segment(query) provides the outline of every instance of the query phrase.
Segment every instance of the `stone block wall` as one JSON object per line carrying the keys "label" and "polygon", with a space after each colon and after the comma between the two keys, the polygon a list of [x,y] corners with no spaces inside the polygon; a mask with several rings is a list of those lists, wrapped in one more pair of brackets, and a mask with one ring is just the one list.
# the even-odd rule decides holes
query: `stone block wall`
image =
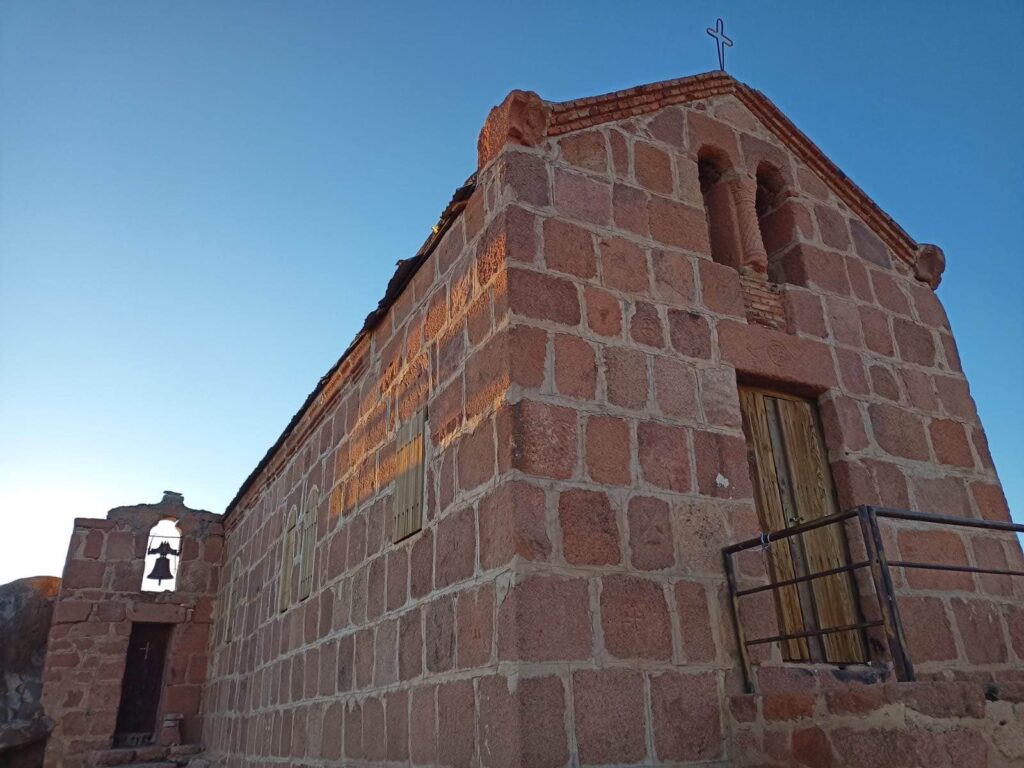
{"label": "stone block wall", "polygon": [[[720,548],[758,533],[736,387],[737,381],[777,387],[818,400],[840,507],[875,504],[991,520],[1010,519],[944,313],[931,287],[916,279],[910,263],[881,241],[832,189],[731,96],[719,96],[685,107],[666,107],[647,117],[619,120],[549,139],[534,149],[506,149],[522,192],[506,217],[517,226],[508,265],[510,327],[536,350],[518,376],[527,383],[510,395],[536,445],[557,444],[548,456],[533,447],[515,464],[525,486],[543,490],[552,551],[519,569],[510,596],[548,591],[559,596],[519,616],[518,634],[538,641],[528,656],[533,674],[553,673],[565,693],[566,738],[581,763],[687,761],[729,757],[722,702],[739,687],[731,623],[727,617]],[[971,674],[984,679],[1017,679],[1024,659],[1017,638],[1024,584],[1002,577],[897,573],[912,654],[921,675]],[[782,297],[786,322],[766,322],[737,271],[712,260],[698,176],[697,152],[708,145],[723,151],[751,180],[762,162],[772,162],[787,182],[785,218],[764,223],[770,279]],[[1011,535],[904,524],[898,536],[887,530],[890,557],[1021,569],[1021,548]],[[778,631],[770,602],[750,600],[743,621],[760,637]],[[785,681],[788,671],[774,648],[756,659]],[[866,618],[878,618],[871,584],[860,579]],[[875,634],[872,644],[878,663],[887,660],[883,640]],[[752,585],[764,571],[753,566],[743,573]]]}
{"label": "stone block wall", "polygon": [[[198,743],[203,736],[199,714],[204,682],[207,675],[209,631],[224,545],[219,515],[187,508],[178,494],[167,494],[160,503],[116,508],[104,519],[76,518],[50,631],[43,681],[43,705],[55,724],[46,750],[46,767],[65,768],[92,765],[94,752],[110,748],[114,735],[128,644],[133,621],[174,624],[167,655],[157,729],[164,714],[183,714],[182,733],[184,740]],[[160,519],[175,519],[181,532],[181,553],[175,592],[141,592],[149,531]]]}
{"label": "stone block wall", "polygon": [[[219,613],[204,714],[209,752],[231,766],[400,762],[465,764],[476,755],[476,712],[494,711],[502,734],[512,729],[521,691],[501,670],[500,624],[507,627],[505,643],[512,642],[514,617],[498,610],[509,588],[510,563],[517,557],[551,549],[541,516],[531,525],[530,514],[544,501],[530,488],[519,489],[509,468],[516,450],[510,435],[525,416],[508,408],[507,393],[514,384],[513,361],[530,352],[507,327],[508,284],[503,265],[511,231],[504,217],[507,168],[498,162],[478,176],[474,192],[458,217],[377,325],[358,339],[328,383],[291,429],[288,437],[226,517],[227,590],[231,590],[230,614]],[[425,504],[422,530],[400,543],[393,543],[397,427],[424,406],[428,409]],[[293,505],[300,508],[314,487],[319,491],[313,583],[309,597],[280,604],[286,516]]]}
{"label": "stone block wall", "polygon": [[789,692],[734,696],[730,701],[731,739],[736,766],[796,766],[842,768],[915,768],[919,766],[948,766],[952,768],[1007,768],[1024,764],[1024,688],[1021,683],[981,684],[970,682],[893,683],[870,685],[837,681],[833,678],[817,689],[811,679],[804,680],[804,687]]}
{"label": "stone block wall", "polygon": [[[644,108],[635,97],[619,111],[571,123],[528,94],[513,94],[481,133],[481,170],[465,209],[379,324],[361,338],[229,513],[226,539],[233,591],[230,637],[217,644],[205,710],[209,746],[229,766],[368,764],[555,766],[570,764],[669,764],[738,759],[738,726],[728,704],[741,688],[720,548],[759,533],[737,395],[738,382],[768,385],[813,398],[819,405],[840,507],[875,504],[986,519],[1010,519],[944,313],[931,287],[915,277],[914,257],[879,237],[838,191],[847,180],[822,177],[734,96],[726,93],[680,105]],[[988,577],[933,581],[899,573],[896,582],[918,629],[910,649],[923,676],[973,675],[1002,682],[1018,676],[1024,654],[1015,639],[1023,587]],[[787,202],[762,228],[770,282],[745,288],[738,271],[713,261],[698,177],[698,152],[707,145],[724,152],[751,183],[760,164],[770,162],[785,180]],[[423,531],[396,545],[390,534],[396,426],[424,403],[429,407],[428,494]],[[315,485],[321,492],[313,591],[310,598],[278,611],[284,518]],[[928,550],[973,564],[1022,562],[1012,537],[946,530],[937,540],[919,524],[886,533],[891,556]],[[760,688],[786,693],[803,672],[768,647],[758,656]],[[773,606],[752,600],[743,617],[761,636],[776,632]],[[884,639],[871,637],[878,664],[857,674],[887,680]],[[763,564],[743,561],[744,584],[764,577]],[[971,638],[987,625],[989,648],[980,656]],[[861,580],[865,615],[873,616],[871,584]]]}

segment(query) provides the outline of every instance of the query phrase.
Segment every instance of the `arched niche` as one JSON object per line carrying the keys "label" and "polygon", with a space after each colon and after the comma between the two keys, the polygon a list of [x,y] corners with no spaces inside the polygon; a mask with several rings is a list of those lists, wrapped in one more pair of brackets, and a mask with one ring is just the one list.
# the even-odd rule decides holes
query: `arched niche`
{"label": "arched niche", "polygon": [[730,184],[730,178],[734,176],[732,165],[726,153],[712,146],[705,145],[698,153],[698,176],[706,215],[712,260],[738,270],[741,266],[743,254],[742,242],[733,189]]}
{"label": "arched niche", "polygon": [[794,239],[794,221],[791,210],[786,209],[790,196],[785,178],[780,169],[768,161],[763,161],[757,166],[755,207],[759,233],[765,250],[769,265],[774,264]]}

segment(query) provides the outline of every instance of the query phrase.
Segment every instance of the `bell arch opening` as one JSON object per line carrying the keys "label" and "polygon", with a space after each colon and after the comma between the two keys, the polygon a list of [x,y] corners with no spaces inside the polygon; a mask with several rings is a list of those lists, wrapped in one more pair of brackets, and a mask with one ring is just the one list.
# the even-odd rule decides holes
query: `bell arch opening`
{"label": "bell arch opening", "polygon": [[770,269],[786,250],[793,239],[793,219],[790,211],[786,210],[786,204],[789,198],[786,181],[781,171],[769,162],[761,162],[756,170],[756,190],[755,209],[757,217],[758,228],[767,257]]}
{"label": "bell arch opening", "polygon": [[729,181],[733,168],[726,153],[712,146],[703,146],[698,153],[698,177],[704,204],[712,259],[716,262],[738,270],[741,265],[743,252],[735,201]]}
{"label": "bell arch opening", "polygon": [[165,518],[154,525],[149,531],[146,548],[144,574],[140,590],[148,592],[160,592],[175,591],[178,573],[182,540],[181,531],[175,519]]}

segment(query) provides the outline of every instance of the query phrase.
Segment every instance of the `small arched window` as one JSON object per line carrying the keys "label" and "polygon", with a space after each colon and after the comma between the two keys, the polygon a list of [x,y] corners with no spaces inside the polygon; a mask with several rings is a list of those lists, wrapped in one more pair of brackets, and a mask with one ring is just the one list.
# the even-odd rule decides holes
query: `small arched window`
{"label": "small arched window", "polygon": [[298,519],[298,508],[294,505],[290,508],[285,522],[282,549],[281,572],[279,582],[279,602],[278,609],[282,612],[286,610],[291,603],[292,585],[292,577],[295,564],[296,552],[296,530]]}
{"label": "small arched window", "polygon": [[176,590],[176,585],[181,548],[181,532],[175,520],[168,518],[160,521],[150,529],[147,541],[144,572],[141,591],[157,592],[172,591]]}
{"label": "small arched window", "polygon": [[705,208],[712,257],[714,261],[738,270],[742,265],[743,252],[741,236],[733,192],[730,188],[729,176],[732,169],[728,157],[720,150],[710,147],[702,147],[698,154],[698,170],[700,186]]}
{"label": "small arched window", "polygon": [[770,163],[762,162],[758,167],[756,175],[756,193],[755,206],[759,231],[769,264],[773,264],[793,240],[793,219],[790,211],[785,209],[788,198],[785,179],[779,169]]}
{"label": "small arched window", "polygon": [[319,501],[320,497],[318,487],[314,485],[307,495],[305,506],[300,516],[300,526],[302,540],[301,547],[300,564],[299,599],[304,600],[311,594],[314,568]]}

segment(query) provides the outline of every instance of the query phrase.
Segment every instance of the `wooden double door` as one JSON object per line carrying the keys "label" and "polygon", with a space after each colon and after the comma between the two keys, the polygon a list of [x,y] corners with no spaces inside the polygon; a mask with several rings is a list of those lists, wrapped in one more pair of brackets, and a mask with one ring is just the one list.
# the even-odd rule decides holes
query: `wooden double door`
{"label": "wooden double door", "polygon": [[[810,521],[839,511],[815,402],[760,388],[740,387],[742,417],[761,530],[769,533]],[[855,584],[849,571],[774,590],[781,634],[791,635],[860,623]],[[840,522],[770,543],[766,547],[770,578],[776,583],[842,567],[850,562],[845,530]],[[793,639],[782,641],[783,656],[788,661],[855,663],[867,661],[862,631],[852,630]]]}
{"label": "wooden double door", "polygon": [[135,746],[152,743],[157,727],[157,718],[162,692],[165,663],[173,625],[158,623],[133,623],[128,646],[114,742],[115,746]]}

